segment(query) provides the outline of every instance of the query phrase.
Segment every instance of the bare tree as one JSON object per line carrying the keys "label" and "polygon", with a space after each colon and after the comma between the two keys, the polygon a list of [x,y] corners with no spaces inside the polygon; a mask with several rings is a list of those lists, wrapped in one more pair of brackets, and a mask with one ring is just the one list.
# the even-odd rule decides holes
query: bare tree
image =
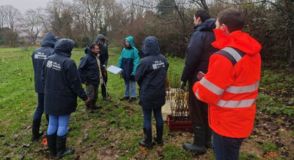
{"label": "bare tree", "polygon": [[197,5],[201,8],[205,9],[205,10],[209,11],[208,3],[206,2],[209,0],[191,0],[191,2],[196,4]]}
{"label": "bare tree", "polygon": [[6,22],[7,16],[6,10],[5,6],[0,6],[0,28],[3,28]]}
{"label": "bare tree", "polygon": [[47,8],[47,12],[49,13],[49,17],[48,20],[50,24],[51,28],[51,30],[55,33],[60,36],[65,36],[71,38],[72,38],[72,29],[73,17],[72,4],[70,3],[66,3],[61,0],[54,0],[50,2]]}
{"label": "bare tree", "polygon": [[17,19],[19,19],[21,14],[18,9],[17,9],[10,5],[7,5],[6,8],[7,20],[6,18],[8,26],[13,32],[15,29],[15,27]]}
{"label": "bare tree", "polygon": [[21,14],[18,9],[17,9],[10,5],[2,5],[4,6],[0,6],[0,17],[1,15],[0,22],[0,27],[3,28],[5,26],[9,28],[13,31],[15,30],[15,26],[18,19],[20,18]]}
{"label": "bare tree", "polygon": [[26,11],[24,16],[22,20],[23,28],[22,30],[26,33],[31,43],[34,44],[36,41],[40,32],[41,32],[44,27],[43,22],[43,17],[42,10],[43,9],[39,8],[35,10],[31,9]]}

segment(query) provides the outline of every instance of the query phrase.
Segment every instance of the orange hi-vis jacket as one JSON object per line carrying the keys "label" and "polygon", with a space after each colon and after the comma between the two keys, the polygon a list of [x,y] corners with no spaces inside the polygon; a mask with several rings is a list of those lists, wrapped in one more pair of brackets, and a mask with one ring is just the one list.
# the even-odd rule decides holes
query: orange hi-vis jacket
{"label": "orange hi-vis jacket", "polygon": [[220,49],[210,57],[208,71],[206,75],[199,81],[194,84],[193,89],[196,97],[200,100],[209,104],[209,124],[212,130],[218,134],[226,137],[237,138],[245,138],[249,136],[253,129],[256,110],[256,104],[255,102],[258,95],[258,89],[261,71],[261,59],[260,54],[261,46],[259,42],[246,33],[241,31],[235,31],[229,34],[225,34],[221,29],[215,29],[214,31],[216,39],[212,44],[215,48]]}

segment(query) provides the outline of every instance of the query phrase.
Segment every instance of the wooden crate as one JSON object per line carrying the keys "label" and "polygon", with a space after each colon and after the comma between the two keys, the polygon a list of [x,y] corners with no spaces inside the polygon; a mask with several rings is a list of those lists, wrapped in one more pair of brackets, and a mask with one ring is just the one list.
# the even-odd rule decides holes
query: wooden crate
{"label": "wooden crate", "polygon": [[181,131],[190,132],[194,131],[192,129],[192,121],[190,119],[186,118],[182,117],[184,118],[177,118],[175,119],[172,115],[168,115],[166,119],[166,122],[168,127],[170,131]]}

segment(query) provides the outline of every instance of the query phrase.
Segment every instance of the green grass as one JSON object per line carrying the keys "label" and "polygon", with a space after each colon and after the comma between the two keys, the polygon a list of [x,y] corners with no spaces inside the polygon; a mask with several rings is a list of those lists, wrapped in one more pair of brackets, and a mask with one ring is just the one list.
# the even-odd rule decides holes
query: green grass
{"label": "green grass", "polygon": [[[138,142],[142,137],[142,117],[140,105],[124,103],[118,100],[123,94],[124,87],[122,79],[117,75],[109,74],[108,91],[112,98],[112,102],[105,102],[101,100],[101,95],[100,93],[98,102],[103,106],[102,110],[96,113],[90,113],[86,112],[82,101],[78,100],[78,111],[72,114],[70,124],[69,140],[68,142],[70,146],[74,146],[77,150],[77,154],[73,156],[66,157],[66,159],[70,159],[79,154],[82,159],[95,159],[103,157],[103,150],[108,150],[110,147],[121,159],[128,159],[140,153]],[[34,90],[33,71],[31,59],[31,54],[34,48],[1,48],[0,51],[0,106],[0,132],[1,136],[0,149],[0,157],[16,159],[24,157],[26,159],[43,159],[46,155],[42,149],[41,143],[30,143],[31,133],[31,124],[36,102],[36,95]],[[168,153],[189,157],[189,154],[185,153],[177,146],[169,145],[163,149]],[[117,63],[118,56],[120,52],[120,48],[110,48],[110,58],[109,65]],[[82,49],[74,49],[72,57],[78,65],[80,59],[84,54]],[[183,60],[172,58],[170,61],[170,71],[179,73],[180,69],[172,65],[174,62],[179,63]],[[43,117],[42,129],[45,130],[46,126],[45,118]],[[179,150],[179,153],[175,153],[175,150]]]}
{"label": "green grass", "polygon": [[[134,158],[143,159],[198,159],[181,148],[182,143],[191,139],[179,140],[182,134],[178,134],[171,136],[168,132],[167,127],[165,127],[164,138],[166,144],[162,147],[156,147],[152,150],[148,151],[143,151],[138,146],[138,141],[143,137],[142,128],[142,115],[140,106],[136,103],[131,104],[124,102],[120,102],[119,99],[123,94],[124,87],[122,79],[117,75],[109,74],[108,91],[112,99],[111,103],[102,101],[100,91],[98,102],[104,107],[100,111],[93,113],[88,113],[85,109],[83,102],[78,99],[78,107],[76,112],[72,114],[70,122],[70,128],[68,144],[76,149],[76,154],[71,156],[65,157],[65,159],[73,159],[79,157],[82,159],[105,159],[107,158],[130,159]],[[0,149],[0,159],[46,159],[48,154],[40,143],[31,143],[31,124],[34,111],[36,104],[36,95],[34,89],[33,71],[31,59],[31,54],[34,48],[1,48],[0,51]],[[290,111],[283,109],[287,107],[278,99],[270,94],[265,93],[260,95],[258,103],[259,108],[267,113],[273,112],[277,114],[289,115],[293,115],[291,106],[288,106]],[[275,71],[266,70],[263,75],[265,78],[262,85],[265,90],[269,89],[274,91],[282,87],[286,89],[292,86],[294,80],[293,76],[282,79],[288,83],[283,85],[283,81],[273,86],[269,85],[278,80],[285,75],[275,74]],[[183,59],[175,58],[168,58],[169,62],[169,82],[172,87],[177,87],[180,83],[180,78],[184,63]],[[110,48],[110,58],[109,65],[116,65],[118,57],[121,48]],[[74,49],[72,57],[78,65],[80,59],[84,54],[82,49]],[[245,153],[241,153],[241,159],[255,159],[256,155],[250,155]],[[213,159],[212,151],[210,150],[204,159]],[[46,130],[46,122],[43,116],[42,130]],[[283,108],[282,111],[278,109],[275,108]],[[269,76],[274,74],[276,77]]]}
{"label": "green grass", "polygon": [[266,153],[267,152],[278,151],[278,148],[274,143],[270,142],[264,142],[261,146],[264,152]]}

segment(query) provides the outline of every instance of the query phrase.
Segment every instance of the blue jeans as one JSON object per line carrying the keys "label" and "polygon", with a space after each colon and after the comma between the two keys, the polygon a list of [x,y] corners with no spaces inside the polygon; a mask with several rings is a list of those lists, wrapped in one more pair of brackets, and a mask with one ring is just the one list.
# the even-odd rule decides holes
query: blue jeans
{"label": "blue jeans", "polygon": [[215,154],[216,160],[238,160],[239,158],[239,152],[241,144],[242,144],[243,138],[231,138],[222,136],[214,132],[213,133],[213,147]]}
{"label": "blue jeans", "polygon": [[127,82],[125,79],[125,97],[136,97],[136,81],[128,80]]}
{"label": "blue jeans", "polygon": [[144,109],[143,107],[144,122],[143,124],[144,128],[148,130],[152,128],[152,112],[153,112],[156,122],[156,127],[157,129],[163,127],[163,120],[162,116],[161,107],[159,107],[155,109]]}
{"label": "blue jeans", "polygon": [[57,136],[62,136],[66,135],[68,131],[68,127],[70,116],[71,115],[65,115],[59,116],[49,115],[49,123],[47,131],[47,135],[52,135],[56,133],[57,133]]}

